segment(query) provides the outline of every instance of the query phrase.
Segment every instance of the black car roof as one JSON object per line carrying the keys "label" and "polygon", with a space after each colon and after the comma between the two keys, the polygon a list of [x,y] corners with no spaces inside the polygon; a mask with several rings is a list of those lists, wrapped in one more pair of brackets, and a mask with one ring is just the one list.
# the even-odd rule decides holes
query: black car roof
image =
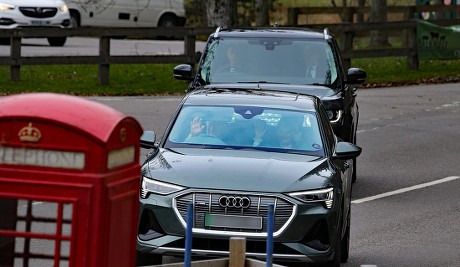
{"label": "black car roof", "polygon": [[323,39],[325,40],[331,37],[328,31],[320,31],[308,28],[273,27],[269,28],[268,27],[264,28],[244,28],[226,29],[222,29],[218,28],[211,36],[218,37],[218,36],[239,37],[270,37],[293,38],[304,38]]}
{"label": "black car roof", "polygon": [[184,105],[240,105],[253,106],[272,107],[306,111],[310,111],[317,112],[317,107],[319,103],[319,99],[314,96],[302,94],[286,92],[255,90],[251,90],[245,89],[241,90],[235,89],[205,89],[201,90],[195,90],[188,94],[184,100]]}

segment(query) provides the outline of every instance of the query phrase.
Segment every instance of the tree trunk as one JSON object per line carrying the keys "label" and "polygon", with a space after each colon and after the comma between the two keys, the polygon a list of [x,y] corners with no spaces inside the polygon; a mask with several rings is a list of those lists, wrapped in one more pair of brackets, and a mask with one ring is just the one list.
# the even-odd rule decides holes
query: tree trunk
{"label": "tree trunk", "polygon": [[231,27],[236,25],[237,12],[236,11],[236,1],[232,0],[207,0],[207,8],[206,12],[207,16],[207,26],[212,27],[222,26]]}
{"label": "tree trunk", "polygon": [[[357,16],[357,22],[361,23],[364,22],[364,15],[361,13],[360,12]],[[358,7],[365,7],[365,2],[367,1],[363,0],[358,0]]]}
{"label": "tree trunk", "polygon": [[256,26],[269,26],[269,5],[268,0],[255,0],[255,18]]}
{"label": "tree trunk", "polygon": [[[385,0],[372,0],[370,17],[370,21],[373,22],[386,22],[387,20],[387,1]],[[370,36],[370,45],[373,46],[390,46],[388,42],[388,33],[384,31],[371,31]]]}

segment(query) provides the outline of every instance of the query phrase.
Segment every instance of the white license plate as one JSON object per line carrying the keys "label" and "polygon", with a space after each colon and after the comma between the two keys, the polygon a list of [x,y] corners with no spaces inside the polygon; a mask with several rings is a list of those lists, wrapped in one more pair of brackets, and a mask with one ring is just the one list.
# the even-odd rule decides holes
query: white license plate
{"label": "white license plate", "polygon": [[262,217],[245,216],[227,215],[214,214],[206,213],[205,216],[205,226],[208,227],[232,228],[242,229],[246,229],[261,230],[262,228]]}
{"label": "white license plate", "polygon": [[32,25],[37,26],[50,25],[51,23],[51,21],[47,20],[33,20],[29,23]]}

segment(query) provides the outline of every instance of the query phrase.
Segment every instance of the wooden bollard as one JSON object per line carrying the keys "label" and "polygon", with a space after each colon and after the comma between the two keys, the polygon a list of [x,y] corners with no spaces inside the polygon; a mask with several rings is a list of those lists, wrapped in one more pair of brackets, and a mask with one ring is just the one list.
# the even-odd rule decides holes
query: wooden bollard
{"label": "wooden bollard", "polygon": [[230,240],[230,248],[229,263],[228,267],[240,267],[245,266],[246,240],[244,237],[231,237]]}

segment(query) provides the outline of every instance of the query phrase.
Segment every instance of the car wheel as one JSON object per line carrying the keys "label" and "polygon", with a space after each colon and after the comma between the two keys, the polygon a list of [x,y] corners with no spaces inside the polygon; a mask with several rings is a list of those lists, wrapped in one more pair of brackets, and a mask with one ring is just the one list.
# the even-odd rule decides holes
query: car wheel
{"label": "car wheel", "polygon": [[51,45],[49,46],[60,47],[64,46],[67,37],[48,37],[48,43]]}
{"label": "car wheel", "polygon": [[[354,158],[353,161],[353,166],[352,179],[352,183],[355,183],[357,179],[357,158]],[[356,136],[353,143],[354,144],[356,145]]]}
{"label": "car wheel", "polygon": [[0,45],[10,45],[11,41],[12,40],[8,37],[6,38],[0,38]]}
{"label": "car wheel", "polygon": [[154,254],[146,253],[142,253],[138,251],[137,250],[136,261],[136,266],[140,266],[153,265],[162,264],[162,257],[163,256]]}
{"label": "car wheel", "polygon": [[70,17],[70,27],[73,28],[78,28],[79,26],[79,17],[77,13],[73,12],[71,12]]}
{"label": "car wheel", "polygon": [[176,27],[177,25],[177,20],[173,15],[167,14],[163,16],[162,16],[159,22],[159,27]]}
{"label": "car wheel", "polygon": [[[162,16],[158,24],[158,27],[165,27],[163,28],[172,27],[176,27],[177,25],[177,20],[173,15],[167,14]],[[169,40],[174,39],[174,36],[160,36],[157,38],[162,39],[167,39]]]}
{"label": "car wheel", "polygon": [[350,232],[351,212],[351,204],[348,213],[347,224],[345,233],[342,239],[341,240],[341,246],[340,261],[343,263],[347,262],[347,261],[349,257],[349,250],[350,236]]}
{"label": "car wheel", "polygon": [[337,235],[335,241],[335,249],[334,256],[331,261],[329,261],[315,265],[318,267],[340,267],[341,258],[342,246],[341,231],[342,227],[339,227],[337,233]]}
{"label": "car wheel", "polygon": [[357,158],[353,159],[353,166],[352,179],[352,183],[355,183],[357,179],[357,177],[356,172],[357,172],[356,168],[357,164],[357,159],[355,159]]}

